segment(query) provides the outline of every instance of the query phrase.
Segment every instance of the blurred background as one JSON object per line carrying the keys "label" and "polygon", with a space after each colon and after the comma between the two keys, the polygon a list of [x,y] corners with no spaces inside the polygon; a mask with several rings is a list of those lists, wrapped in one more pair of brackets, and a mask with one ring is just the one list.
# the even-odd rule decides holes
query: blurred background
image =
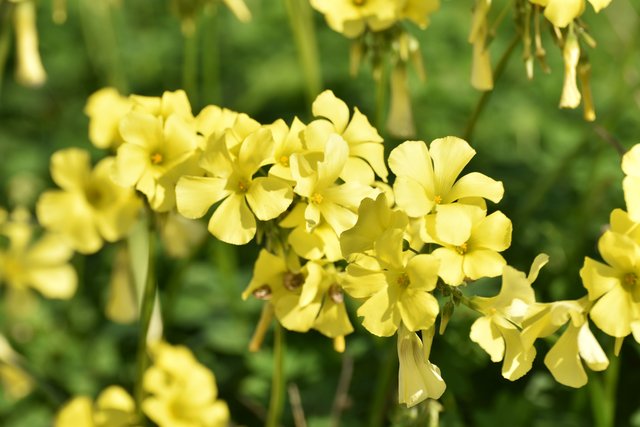
{"label": "blurred background", "polygon": [[[114,86],[123,94],[161,95],[164,90],[187,89],[195,114],[205,105],[215,104],[246,113],[265,124],[281,118],[290,123],[294,116],[309,121],[311,104],[284,1],[246,0],[253,20],[243,24],[221,3],[212,3],[192,15],[196,30],[190,38],[183,35],[184,3],[152,0],[67,0],[67,21],[58,25],[52,18],[59,1],[37,1],[37,24],[42,60],[49,78],[40,88],[19,86],[14,77],[15,55],[8,19],[0,19],[0,125],[0,204],[8,209],[26,205],[32,212],[39,193],[53,185],[48,172],[50,154],[71,145],[91,149],[95,159],[104,155],[88,143],[88,119],[83,112],[88,95],[103,87]],[[589,6],[583,18],[598,46],[588,51],[597,116],[595,123],[584,122],[581,110],[558,110],[563,78],[562,54],[545,33],[550,75],[536,67],[534,80],[526,79],[521,45],[517,45],[477,122],[471,141],[478,153],[466,170],[482,172],[505,183],[505,197],[498,207],[514,222],[513,244],[504,254],[509,264],[525,272],[537,253],[546,252],[551,259],[534,285],[540,301],[576,298],[585,294],[578,272],[586,255],[598,259],[596,243],[614,208],[624,208],[621,185],[620,152],[640,141],[640,4],[634,0],[616,0],[597,16]],[[132,389],[137,325],[118,325],[104,317],[106,295],[115,248],[111,245],[98,254],[73,260],[85,273],[76,296],[71,301],[51,301],[38,297],[21,300],[9,299],[1,287],[0,329],[29,362],[34,374],[46,385],[17,400],[0,389],[0,425],[8,427],[50,426],[53,413],[73,394],[95,395],[110,383]],[[249,280],[258,247],[233,248],[211,238],[189,262],[170,261],[158,263],[167,341],[188,346],[216,375],[220,397],[229,403],[234,425],[262,425],[268,404],[272,359],[270,335],[258,353],[248,353],[247,346],[260,312],[261,302],[240,300],[240,294]],[[619,373],[590,373],[590,384],[578,391],[555,383],[541,361],[550,344],[539,342],[539,355],[530,374],[513,383],[501,378],[500,367],[467,337],[475,314],[462,308],[457,310],[445,334],[436,337],[430,360],[440,367],[448,387],[442,402],[441,426],[594,426],[593,407],[599,405],[599,387],[606,383],[616,392],[616,426],[640,426],[640,345],[627,338],[620,355]],[[352,310],[355,333],[348,337],[345,354],[334,353],[331,341],[316,333],[286,333],[286,382],[299,391],[308,426],[342,426],[425,425],[423,409],[406,410],[397,405],[397,364],[395,339],[375,339],[360,327]],[[469,86],[471,46],[467,41],[473,1],[443,0],[427,30],[407,26],[419,41],[428,79],[423,82],[410,70],[409,81],[418,139],[428,141],[447,135],[463,136],[482,93]],[[349,75],[350,41],[327,27],[321,14],[314,13],[323,88],[327,88],[375,121],[375,90],[370,67],[364,63],[356,78]],[[496,64],[516,32],[509,14],[499,28],[490,48]],[[497,279],[477,284],[482,293],[494,294],[500,286]],[[379,126],[388,151],[400,143]],[[614,340],[598,335],[603,348],[610,354]],[[294,425],[289,398],[283,425]],[[493,5],[498,11],[508,2],[496,0]]]}

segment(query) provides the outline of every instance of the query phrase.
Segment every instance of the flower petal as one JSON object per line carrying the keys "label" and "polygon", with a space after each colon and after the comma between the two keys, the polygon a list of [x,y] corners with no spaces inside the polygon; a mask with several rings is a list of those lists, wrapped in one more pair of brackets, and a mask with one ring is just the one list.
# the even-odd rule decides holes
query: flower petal
{"label": "flower petal", "polygon": [[184,176],[178,181],[175,189],[177,210],[180,214],[188,218],[199,218],[205,215],[210,207],[228,195],[229,191],[225,189],[226,180],[218,178],[206,177]]}
{"label": "flower petal", "polygon": [[255,235],[257,228],[255,218],[245,202],[244,196],[240,195],[232,194],[223,201],[215,211],[210,220],[208,226],[209,231],[217,238],[227,243],[238,245],[242,245],[247,243],[252,240]]}
{"label": "flower petal", "polygon": [[290,185],[283,181],[277,178],[265,177],[261,177],[253,180],[246,195],[247,201],[255,215],[259,219],[265,221],[275,218],[285,211],[289,206],[293,199],[293,191]]}

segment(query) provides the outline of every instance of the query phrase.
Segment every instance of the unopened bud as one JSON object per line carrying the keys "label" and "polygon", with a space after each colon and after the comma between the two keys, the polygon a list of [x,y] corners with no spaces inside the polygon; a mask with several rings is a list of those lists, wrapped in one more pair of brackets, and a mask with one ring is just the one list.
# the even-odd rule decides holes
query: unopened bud
{"label": "unopened bud", "polygon": [[38,35],[36,25],[36,15],[35,4],[31,1],[21,1],[15,4],[14,15],[14,26],[16,37],[16,45],[17,59],[16,78],[18,82],[26,86],[41,86],[46,80],[46,73],[42,64],[40,54],[38,48]]}

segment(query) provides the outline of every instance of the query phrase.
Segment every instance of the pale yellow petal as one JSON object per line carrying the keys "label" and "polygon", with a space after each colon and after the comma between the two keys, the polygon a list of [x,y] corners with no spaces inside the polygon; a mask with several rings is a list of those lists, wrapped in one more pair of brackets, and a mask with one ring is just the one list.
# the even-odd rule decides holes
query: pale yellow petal
{"label": "pale yellow petal", "polygon": [[62,265],[58,266],[53,266],[41,267],[33,266],[28,272],[28,279],[29,284],[47,298],[68,299],[74,295],[77,287],[77,276],[75,270],[69,265]]}
{"label": "pale yellow petal", "polygon": [[495,203],[499,202],[502,198],[504,193],[504,188],[501,181],[496,181],[486,175],[476,172],[472,172],[458,179],[447,195],[443,195],[442,203],[450,203],[457,200],[470,197],[481,197],[490,200]]}
{"label": "pale yellow petal", "polygon": [[358,308],[357,313],[358,317],[363,317],[362,324],[369,332],[377,336],[385,337],[393,335],[396,331],[401,319],[399,310],[390,307],[389,295],[385,290],[381,290],[370,297]]}
{"label": "pale yellow petal", "polygon": [[497,277],[502,273],[502,269],[506,264],[506,262],[500,254],[494,251],[483,249],[477,249],[464,254],[463,269],[465,276],[473,280],[483,277]]}
{"label": "pale yellow petal", "polygon": [[410,217],[421,217],[431,212],[435,204],[432,198],[427,192],[424,186],[414,179],[406,176],[398,176],[395,181],[393,187],[395,199],[398,206]]}
{"label": "pale yellow petal", "polygon": [[210,220],[208,226],[209,231],[217,238],[227,243],[238,245],[242,245],[247,243],[252,240],[256,232],[256,221],[252,213],[249,209],[245,201],[244,196],[232,194],[223,201],[215,211]]}
{"label": "pale yellow petal", "polygon": [[584,9],[584,0],[549,0],[544,12],[545,17],[552,22],[554,26],[561,28],[565,27],[582,13]]}
{"label": "pale yellow petal", "polygon": [[579,328],[569,324],[566,330],[546,355],[544,361],[545,364],[552,374],[555,380],[564,385],[576,388],[584,386],[587,382],[587,376],[579,356],[578,349],[578,334]]}
{"label": "pale yellow petal", "polygon": [[284,212],[289,206],[293,199],[293,190],[289,184],[277,178],[265,177],[261,177],[253,180],[246,195],[247,201],[251,209],[258,219],[265,221],[275,218]]}
{"label": "pale yellow petal", "polygon": [[500,362],[503,358],[505,350],[505,343],[500,332],[493,324],[490,317],[486,316],[476,319],[471,328],[470,335],[470,339],[477,344],[490,355],[492,362]]}
{"label": "pale yellow petal", "polygon": [[634,319],[634,315],[630,295],[619,285],[613,287],[594,304],[590,311],[590,316],[596,326],[607,334],[611,336],[620,338],[629,335],[631,331],[630,324]]}
{"label": "pale yellow petal", "polygon": [[[397,177],[396,181],[401,177],[409,177],[423,187],[425,192],[432,198],[435,194],[433,194],[434,188],[434,175],[431,157],[426,145],[423,141],[407,141],[394,148],[391,152],[388,159],[389,167]],[[396,186],[394,184],[394,191]]]}
{"label": "pale yellow petal", "polygon": [[452,204],[439,206],[435,218],[435,230],[437,239],[447,244],[455,246],[460,246],[464,244],[470,239],[473,225],[473,213],[471,211],[479,208],[458,204]]}
{"label": "pale yellow petal", "polygon": [[473,229],[472,235],[468,242],[470,247],[479,247],[488,249],[499,252],[503,251],[509,247],[511,243],[512,227],[511,221],[501,211],[496,211],[477,224]]}
{"label": "pale yellow petal", "polygon": [[430,145],[429,152],[433,160],[433,164],[435,187],[435,194],[444,197],[451,189],[459,174],[475,154],[475,150],[465,141],[457,137],[449,136],[448,137],[436,139]]}
{"label": "pale yellow petal", "polygon": [[90,173],[90,160],[88,151],[76,148],[67,148],[69,149],[60,150],[54,153],[51,158],[51,175],[55,183],[61,188],[68,191],[77,190],[81,190],[89,179]]}
{"label": "pale yellow petal", "polygon": [[415,291],[408,289],[403,292],[400,300],[398,302],[398,306],[403,322],[409,331],[425,330],[431,328],[434,324],[439,311],[439,304],[435,297],[430,293],[422,291]]}
{"label": "pale yellow petal", "polygon": [[585,362],[589,368],[595,371],[602,371],[608,368],[609,361],[602,348],[589,328],[589,324],[585,321],[583,325],[581,326],[577,336],[579,355]]}
{"label": "pale yellow petal", "polygon": [[199,218],[205,215],[210,207],[228,195],[229,191],[225,189],[226,180],[218,178],[208,177],[183,176],[178,182],[175,189],[177,210],[182,215],[188,218]]}
{"label": "pale yellow petal", "polygon": [[438,274],[448,285],[455,286],[459,285],[463,282],[465,275],[463,271],[463,263],[464,257],[454,250],[447,248],[438,248],[432,252],[433,255],[440,259],[440,268]]}
{"label": "pale yellow petal", "polygon": [[324,117],[333,123],[338,133],[342,133],[346,128],[349,121],[349,109],[345,102],[335,96],[333,92],[329,90],[326,90],[316,97],[312,105],[312,112],[315,117]]}

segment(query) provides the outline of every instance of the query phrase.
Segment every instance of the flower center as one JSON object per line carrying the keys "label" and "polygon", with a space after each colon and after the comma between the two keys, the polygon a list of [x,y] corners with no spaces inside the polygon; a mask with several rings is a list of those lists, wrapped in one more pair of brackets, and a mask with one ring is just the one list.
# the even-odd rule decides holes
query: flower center
{"label": "flower center", "polygon": [[341,286],[336,283],[335,283],[330,286],[330,287],[328,291],[328,294],[331,299],[334,303],[339,304],[344,302],[344,294],[342,290]]}
{"label": "flower center", "polygon": [[634,287],[637,283],[638,279],[637,275],[634,273],[628,273],[624,275],[623,280],[623,285],[628,288]]}
{"label": "flower center", "polygon": [[271,298],[272,292],[270,286],[266,284],[264,284],[253,291],[253,294],[255,298],[262,300],[268,300]]}
{"label": "flower center", "polygon": [[396,280],[397,284],[402,287],[405,288],[409,286],[411,282],[409,277],[406,273],[402,273]]}
{"label": "flower center", "polygon": [[248,191],[248,184],[243,181],[239,181],[238,184],[238,190],[240,193],[244,193]]}
{"label": "flower center", "polygon": [[434,198],[434,203],[437,204],[441,204],[442,202],[442,197],[440,195],[436,195]]}
{"label": "flower center", "polygon": [[161,153],[157,152],[156,152],[152,154],[150,158],[152,164],[156,165],[160,164],[163,160],[163,156]]}
{"label": "flower center", "polygon": [[279,162],[282,166],[287,167],[289,166],[289,156],[283,155],[279,158]]}
{"label": "flower center", "polygon": [[463,242],[460,246],[456,246],[455,249],[458,254],[462,255],[466,254],[466,253],[468,249],[466,241],[464,244]]}
{"label": "flower center", "polygon": [[323,197],[322,195],[318,193],[314,193],[310,198],[311,202],[317,205],[321,204],[323,201]]}
{"label": "flower center", "polygon": [[283,285],[286,289],[290,291],[294,291],[301,287],[305,280],[303,274],[299,273],[286,272],[283,277]]}

